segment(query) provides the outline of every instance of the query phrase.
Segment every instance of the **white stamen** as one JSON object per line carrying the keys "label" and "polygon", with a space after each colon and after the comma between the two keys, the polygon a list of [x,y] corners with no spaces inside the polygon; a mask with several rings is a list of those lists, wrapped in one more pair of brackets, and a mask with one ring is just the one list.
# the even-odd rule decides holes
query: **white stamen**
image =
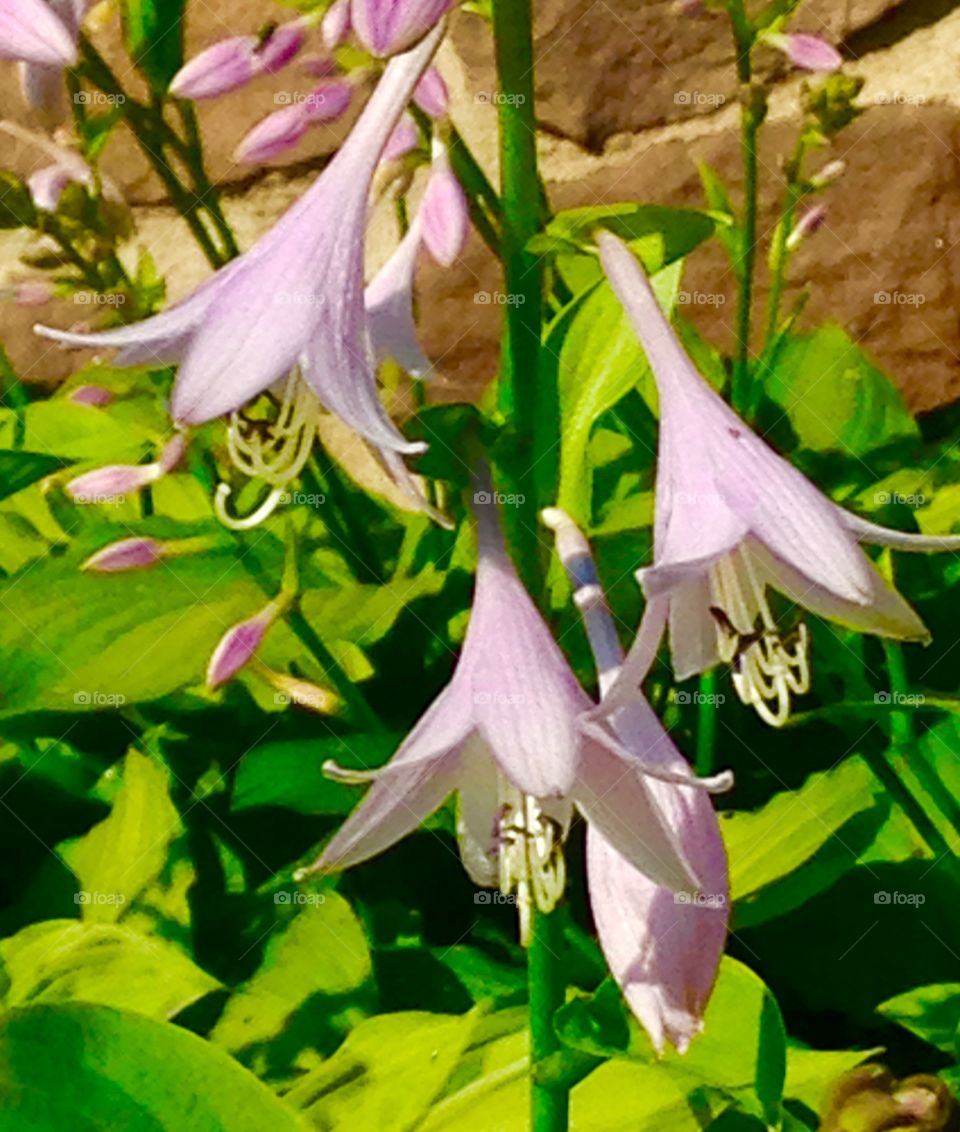
{"label": "white stamen", "polygon": [[506,800],[502,808],[498,826],[498,842],[500,873],[500,889],[505,895],[516,894],[520,926],[520,941],[526,947],[531,939],[531,912],[534,906],[545,914],[553,910],[563,893],[566,879],[562,837],[558,824],[545,815],[538,801],[503,783],[501,789]]}

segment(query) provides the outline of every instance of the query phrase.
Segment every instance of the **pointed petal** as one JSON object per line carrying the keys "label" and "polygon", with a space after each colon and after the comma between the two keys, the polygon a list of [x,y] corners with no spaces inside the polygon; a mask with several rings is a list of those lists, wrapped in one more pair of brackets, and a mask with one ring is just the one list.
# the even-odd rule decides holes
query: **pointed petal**
{"label": "pointed petal", "polygon": [[0,58],[64,67],[73,66],[77,61],[77,51],[73,34],[45,0],[5,0],[0,7]]}
{"label": "pointed petal", "polygon": [[675,589],[670,598],[669,615],[669,632],[671,660],[675,681],[682,681],[713,668],[719,661],[717,627],[710,613],[711,597],[707,579],[699,578],[684,582]]}
{"label": "pointed petal", "polygon": [[669,600],[660,595],[648,600],[634,641],[616,678],[604,693],[603,701],[593,714],[604,716],[625,703],[632,702],[655,660],[667,621],[669,610]]}
{"label": "pointed petal", "polygon": [[434,165],[422,201],[419,215],[422,221],[423,241],[434,260],[443,267],[449,267],[462,256],[469,234],[469,209],[466,196],[457,178],[450,167],[444,151],[441,156],[434,158]]}
{"label": "pointed petal", "polygon": [[416,219],[394,252],[366,288],[365,303],[371,344],[377,361],[392,359],[411,375],[418,378],[426,377],[432,367],[422,350],[418,341],[413,312],[413,294],[415,271],[421,239],[420,221]]}
{"label": "pointed petal", "polygon": [[[725,941],[728,915],[726,864],[714,814],[689,814],[693,834],[699,816],[704,823],[691,850],[704,884],[704,897],[681,903],[680,895],[659,886],[635,868],[594,827],[587,830],[587,873],[591,907],[602,949],[633,1013],[645,1028],[659,1053],[667,1040],[682,1053],[702,1027],[702,1015],[714,984]],[[709,802],[702,798],[699,803],[709,809]]]}
{"label": "pointed petal", "polygon": [[461,756],[461,773],[457,815],[457,833],[461,858],[465,869],[475,884],[484,887],[496,887],[499,877],[499,820],[501,804],[497,768],[486,747],[477,737],[471,737],[464,746]]}
{"label": "pointed petal", "polygon": [[406,836],[441,805],[448,795],[458,788],[461,774],[459,752],[470,731],[469,705],[465,700],[464,687],[455,679],[433,703],[387,765],[379,771],[363,802],[354,810],[325,849],[314,868],[331,869],[347,868],[375,856]]}
{"label": "pointed petal", "polygon": [[792,601],[824,619],[836,622],[856,631],[899,640],[929,642],[931,634],[908,602],[896,591],[889,588],[877,570],[870,566],[871,591],[867,603],[844,601],[799,572],[793,566],[782,562],[759,547],[753,550],[760,563],[760,570],[770,586],[780,591]]}
{"label": "pointed petal", "polygon": [[577,715],[592,706],[573,674],[547,626],[520,581],[504,549],[494,502],[476,504],[480,549],[474,604],[461,660],[461,669],[471,688],[474,721],[506,778],[523,792],[544,799],[568,795],[574,779],[579,741],[576,726]]}
{"label": "pointed petal", "polygon": [[913,552],[936,552],[960,550],[960,535],[932,536],[900,531],[873,523],[839,507],[837,508],[842,522],[858,541]]}

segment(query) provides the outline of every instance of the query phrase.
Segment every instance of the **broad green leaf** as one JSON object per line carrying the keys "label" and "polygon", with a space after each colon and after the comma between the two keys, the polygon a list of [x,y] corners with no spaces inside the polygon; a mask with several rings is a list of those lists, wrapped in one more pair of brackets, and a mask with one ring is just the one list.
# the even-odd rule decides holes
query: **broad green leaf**
{"label": "broad green leaf", "polygon": [[851,1050],[818,1050],[790,1046],[787,1051],[787,1071],[783,1094],[789,1099],[800,1101],[814,1112],[821,1112],[826,1093],[837,1079],[860,1064],[882,1053],[881,1047],[863,1051]]}
{"label": "broad green leaf", "polygon": [[281,906],[292,906],[300,900],[308,901],[287,924],[281,920],[267,944],[262,964],[252,978],[231,997],[212,1035],[217,1043],[234,1052],[268,1042],[282,1031],[290,1016],[312,996],[341,996],[359,989],[371,975],[371,958],[361,924],[346,901],[332,890],[317,893],[292,891],[274,893],[274,901]]}
{"label": "broad green leaf", "polygon": [[0,961],[9,984],[3,997],[5,1009],[40,1003],[86,1002],[126,1009],[159,1019],[169,1018],[221,985],[166,940],[147,937],[117,926],[86,921],[55,920],[29,926],[0,943]]}
{"label": "broad green leaf", "polygon": [[[172,560],[150,570],[108,575],[80,572],[76,558],[43,561],[0,583],[0,609],[6,612],[0,627],[0,653],[6,676],[0,715],[40,710],[80,712],[101,710],[153,700],[203,680],[206,662],[226,628],[265,604],[265,596],[233,551],[217,551]],[[278,659],[295,646],[288,629],[281,622],[270,631],[263,656],[269,663],[273,649]]]}
{"label": "broad green leaf", "polygon": [[[812,775],[800,790],[780,792],[758,811],[721,814],[721,825],[730,863],[731,888],[738,924],[754,924],[788,909],[833,883],[844,872],[858,864],[858,853],[867,838],[878,830],[887,812],[880,798],[879,785],[860,758],[845,759],[835,770]],[[764,892],[804,868],[803,875],[793,877],[794,888],[790,891]],[[858,817],[864,817],[863,830],[846,837],[844,830]]]}
{"label": "broad green leaf", "polygon": [[571,1098],[571,1126],[581,1132],[675,1132],[699,1132],[702,1126],[687,1100],[684,1078],[664,1073],[654,1066],[646,1066],[623,1060],[614,1060],[600,1066],[573,1090]]}
{"label": "broad green leaf", "polygon": [[[650,381],[649,367],[628,318],[610,287],[605,283],[572,302],[566,324],[562,315],[556,325],[559,344],[551,345],[552,334],[547,341],[547,350],[558,349],[556,380],[558,384],[561,421],[561,450],[558,504],[581,523],[589,524],[591,517],[592,475],[586,465],[586,455],[592,430],[598,419],[638,384]],[[653,278],[652,282],[662,304],[669,310],[674,305],[683,263],[677,263]]]}
{"label": "broad green leaf", "polygon": [[115,798],[110,815],[81,838],[64,848],[63,855],[77,877],[80,889],[76,897],[85,921],[115,924],[128,908],[164,871],[171,842],[181,833],[180,816],[170,800],[168,775],[164,767],[149,757],[131,749],[124,760],[122,787]]}
{"label": "broad green leaf", "polygon": [[37,1005],[11,1011],[0,1022],[0,1127],[35,1132],[103,1132],[108,1129],[161,1132],[304,1132],[295,1113],[225,1052],[182,1028],[104,1006],[74,1003],[69,1005]]}
{"label": "broad green leaf", "polygon": [[950,1054],[957,1055],[957,1032],[960,1025],[960,983],[941,983],[918,987],[887,1000],[877,1008],[879,1013],[904,1027],[925,1041]]}
{"label": "broad green leaf", "polygon": [[340,765],[361,769],[367,769],[383,765],[397,748],[404,736],[391,732],[386,732],[262,744],[243,756],[237,771],[231,807],[235,812],[266,806],[278,806],[312,815],[344,815],[354,808],[360,796],[356,788],[332,781],[323,771],[324,762],[332,759]]}
{"label": "broad green leaf", "polygon": [[818,451],[838,451],[855,456],[862,456],[895,440],[919,437],[919,431],[899,392],[889,379],[875,367],[859,347],[838,325],[827,325],[809,334],[789,338],[779,350],[766,389],[768,396],[786,411],[792,427],[803,446]]}
{"label": "broad green leaf", "polygon": [[59,458],[42,453],[20,451],[0,450],[0,501],[16,493],[64,465]]}
{"label": "broad green leaf", "polygon": [[[355,1027],[335,1055],[301,1081],[285,1096],[288,1104],[302,1106],[317,1126],[329,1132],[407,1132],[433,1126],[420,1124],[460,1061],[476,1027],[476,1015],[442,1015],[414,1012],[406,1012],[369,1018]],[[490,1123],[487,1132],[498,1125]]]}
{"label": "broad green leaf", "polygon": [[[150,453],[158,438],[143,426],[142,417],[134,419],[126,413],[121,420],[110,412],[75,403],[65,398],[31,402],[20,415],[25,431],[22,447],[28,451],[55,457],[65,461],[89,461],[91,466],[114,463],[137,463]],[[11,449],[18,429],[18,416],[9,409],[0,412],[0,447]]]}

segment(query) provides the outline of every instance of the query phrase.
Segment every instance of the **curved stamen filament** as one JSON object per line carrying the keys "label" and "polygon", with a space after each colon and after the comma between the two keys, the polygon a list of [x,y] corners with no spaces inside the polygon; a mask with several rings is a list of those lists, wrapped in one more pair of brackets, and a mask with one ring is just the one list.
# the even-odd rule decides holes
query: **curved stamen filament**
{"label": "curved stamen filament", "polygon": [[500,872],[500,889],[506,896],[515,892],[518,908],[521,944],[528,946],[531,935],[531,911],[534,906],[544,913],[552,911],[564,891],[566,877],[561,828],[558,823],[546,815],[535,798],[508,787],[506,791],[508,800],[502,808],[498,826],[498,841]]}
{"label": "curved stamen filament", "polygon": [[758,577],[748,548],[742,546],[717,562],[710,576],[711,595],[727,624],[717,623],[718,654],[723,661],[734,666],[733,684],[741,701],[754,708],[763,720],[774,727],[782,726],[789,716],[792,696],[805,694],[810,688],[809,635],[806,625],[800,624],[794,641],[789,645],[778,629],[766,598],[765,583]]}

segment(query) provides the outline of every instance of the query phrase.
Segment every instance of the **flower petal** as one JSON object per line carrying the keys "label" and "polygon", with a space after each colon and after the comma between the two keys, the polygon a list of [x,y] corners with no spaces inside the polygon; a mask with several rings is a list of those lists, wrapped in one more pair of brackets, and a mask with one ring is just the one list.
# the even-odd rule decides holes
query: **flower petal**
{"label": "flower petal", "polygon": [[432,367],[422,350],[418,341],[413,312],[414,279],[421,238],[418,218],[390,257],[366,288],[365,301],[371,345],[378,361],[392,359],[411,375],[418,378],[426,376]]}
{"label": "flower petal", "polygon": [[5,0],[0,7],[0,58],[64,67],[73,66],[77,61],[77,51],[74,38],[69,29],[45,0]]}
{"label": "flower petal", "polygon": [[[658,885],[631,865],[594,826],[587,830],[587,870],[591,907],[602,949],[633,1013],[645,1028],[659,1053],[669,1040],[682,1054],[702,1027],[702,1014],[713,988],[728,928],[726,862],[714,815],[689,813],[689,844],[705,887],[700,900],[690,894],[675,894]],[[708,800],[698,797],[698,804],[709,810]],[[681,895],[691,896],[689,902],[681,902]]]}
{"label": "flower petal", "polygon": [[467,740],[461,755],[461,770],[457,812],[457,834],[461,858],[465,869],[475,884],[484,887],[496,887],[499,877],[499,819],[501,807],[498,773],[496,765],[484,743],[474,736]]}
{"label": "flower petal", "polygon": [[710,613],[711,599],[709,585],[706,579],[700,578],[681,583],[670,596],[669,613],[669,632],[671,663],[676,681],[683,681],[694,675],[707,671],[719,662],[717,627]]}
{"label": "flower petal", "polygon": [[470,733],[469,704],[464,701],[464,688],[455,680],[433,703],[386,766],[376,773],[373,783],[363,801],[347,819],[312,868],[344,869],[373,857],[403,838],[439,807],[448,795],[458,787],[461,776],[460,749]]}

